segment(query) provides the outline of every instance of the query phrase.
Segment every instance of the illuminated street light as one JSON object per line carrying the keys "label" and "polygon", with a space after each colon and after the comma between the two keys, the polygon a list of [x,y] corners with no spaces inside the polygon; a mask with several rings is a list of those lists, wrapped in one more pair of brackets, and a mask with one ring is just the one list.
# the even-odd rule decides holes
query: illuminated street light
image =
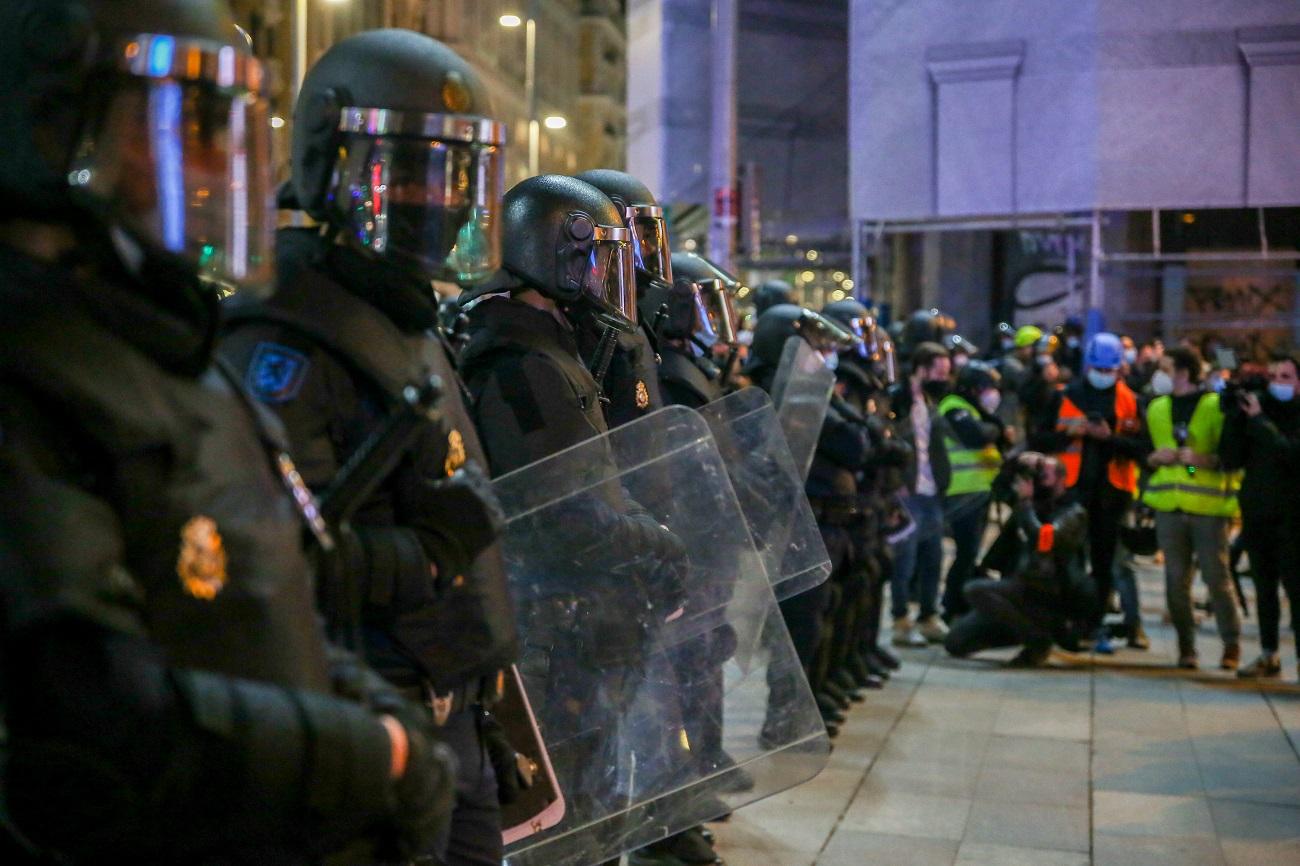
{"label": "illuminated street light", "polygon": [[500,25],[509,28],[519,27],[523,22],[523,21],[519,15],[507,13],[500,16],[499,21]]}
{"label": "illuminated street light", "polygon": [[272,116],[270,119],[270,126],[274,129],[282,129],[285,125],[285,121],[283,117],[277,116]]}
{"label": "illuminated street light", "polygon": [[811,262],[817,261],[819,255],[818,251],[809,249],[806,254],[806,259]]}
{"label": "illuminated street light", "polygon": [[851,291],[854,287],[854,281],[851,279],[845,279],[842,283],[842,287],[847,291]]}
{"label": "illuminated street light", "polygon": [[544,118],[544,123],[547,128],[555,130],[562,129],[567,126],[567,118],[557,115],[551,115]]}
{"label": "illuminated street light", "polygon": [[815,273],[810,270],[806,270],[801,273],[801,277],[804,282],[812,282],[815,278]]}

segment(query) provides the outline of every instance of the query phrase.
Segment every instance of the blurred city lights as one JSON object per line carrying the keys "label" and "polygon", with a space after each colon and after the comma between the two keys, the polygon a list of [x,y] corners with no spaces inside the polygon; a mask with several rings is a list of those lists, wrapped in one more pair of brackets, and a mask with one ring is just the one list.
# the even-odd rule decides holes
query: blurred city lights
{"label": "blurred city lights", "polygon": [[567,118],[557,115],[549,115],[544,120],[544,125],[549,129],[557,130],[567,127]]}
{"label": "blurred city lights", "polygon": [[500,16],[499,21],[500,25],[504,27],[512,28],[520,26],[522,24],[522,20],[519,15],[507,13]]}

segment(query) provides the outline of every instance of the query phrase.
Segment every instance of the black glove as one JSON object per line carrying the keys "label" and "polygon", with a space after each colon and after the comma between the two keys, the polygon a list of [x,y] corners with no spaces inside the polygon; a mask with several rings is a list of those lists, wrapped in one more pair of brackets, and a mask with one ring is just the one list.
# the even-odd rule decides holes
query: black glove
{"label": "black glove", "polygon": [[471,460],[448,477],[432,481],[408,472],[411,477],[400,489],[400,521],[418,530],[427,554],[437,565],[440,579],[445,580],[465,573],[480,553],[496,541],[504,526],[504,515],[487,476],[477,464]]}
{"label": "black glove", "polygon": [[403,701],[394,691],[390,696],[376,696],[376,710],[397,719],[406,732],[409,750],[404,774],[392,783],[390,798],[392,806],[389,824],[378,848],[379,859],[384,862],[404,862],[433,850],[450,823],[455,800],[456,758],[448,748],[437,740],[430,709]]}
{"label": "black glove", "polygon": [[480,727],[482,738],[497,779],[498,799],[501,805],[509,805],[516,802],[521,792],[532,787],[538,769],[535,763],[515,750],[508,738],[503,727],[493,714],[485,710],[481,712]]}
{"label": "black glove", "polygon": [[638,565],[637,570],[643,577],[646,594],[657,618],[661,621],[673,616],[683,609],[687,602],[686,582],[689,574],[690,564],[685,547],[674,533],[646,514],[626,518],[631,526],[629,531],[639,555],[636,559]]}

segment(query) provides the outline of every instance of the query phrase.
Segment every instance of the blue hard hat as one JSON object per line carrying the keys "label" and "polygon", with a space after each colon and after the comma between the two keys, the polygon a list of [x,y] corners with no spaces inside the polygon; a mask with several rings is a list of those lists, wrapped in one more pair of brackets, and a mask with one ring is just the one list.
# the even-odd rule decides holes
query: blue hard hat
{"label": "blue hard hat", "polygon": [[1093,336],[1087,345],[1084,362],[1087,367],[1112,369],[1117,368],[1123,363],[1123,346],[1119,337],[1112,333],[1106,332],[1100,332]]}

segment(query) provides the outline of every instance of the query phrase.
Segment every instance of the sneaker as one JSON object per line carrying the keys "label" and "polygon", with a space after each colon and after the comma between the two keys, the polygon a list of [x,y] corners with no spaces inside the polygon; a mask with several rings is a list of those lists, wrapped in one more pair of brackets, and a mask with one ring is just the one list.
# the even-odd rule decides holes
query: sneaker
{"label": "sneaker", "polygon": [[1045,647],[1024,647],[1017,655],[1007,662],[1007,667],[1018,668],[1031,668],[1043,666],[1050,656],[1051,646]]}
{"label": "sneaker", "polygon": [[894,645],[901,647],[923,647],[928,646],[928,642],[912,623],[910,616],[904,616],[895,620],[892,641]]}
{"label": "sneaker", "polygon": [[1259,678],[1273,678],[1281,676],[1281,664],[1279,655],[1275,653],[1262,653],[1259,657],[1246,666],[1237,671],[1237,676],[1244,679]]}
{"label": "sneaker", "polygon": [[1103,655],[1114,655],[1115,649],[1108,635],[1103,630],[1097,634],[1093,644],[1093,653]]}
{"label": "sneaker", "polygon": [[1194,652],[1180,654],[1178,665],[1179,669],[1192,670],[1196,670],[1199,668],[1198,655]]}
{"label": "sneaker", "polygon": [[1220,668],[1227,671],[1234,671],[1239,668],[1241,659],[1241,649],[1239,644],[1230,644],[1225,646],[1221,657]]}
{"label": "sneaker", "polygon": [[1129,648],[1141,650],[1148,650],[1150,647],[1150,641],[1140,621],[1133,625],[1128,629],[1127,644]]}
{"label": "sneaker", "polygon": [[930,643],[942,643],[948,633],[949,629],[937,615],[931,615],[921,620],[918,624],[917,629],[922,637]]}

